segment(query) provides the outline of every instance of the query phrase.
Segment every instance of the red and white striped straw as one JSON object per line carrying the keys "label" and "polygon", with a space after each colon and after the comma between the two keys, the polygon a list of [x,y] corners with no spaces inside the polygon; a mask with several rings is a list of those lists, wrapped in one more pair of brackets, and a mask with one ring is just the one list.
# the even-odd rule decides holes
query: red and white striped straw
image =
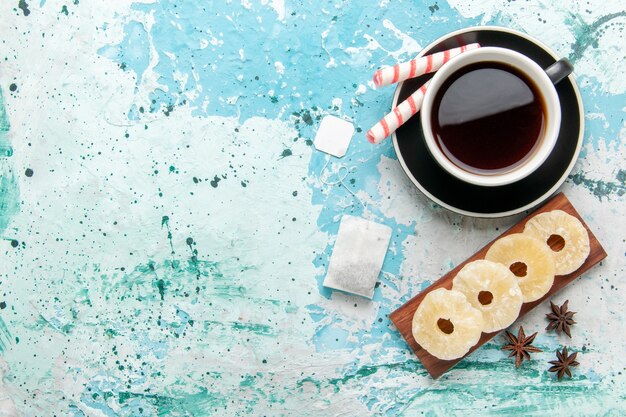
{"label": "red and white striped straw", "polygon": [[367,138],[370,143],[377,144],[386,138],[420,110],[424,97],[425,93],[430,82],[429,80],[410,96],[396,107],[367,132]]}
{"label": "red and white striped straw", "polygon": [[[433,54],[391,67],[385,68],[378,70],[374,76],[374,81],[377,86],[381,86],[391,84],[421,75],[439,70],[447,62],[454,57],[466,51],[479,48],[481,47],[478,43],[470,44]],[[366,133],[367,138],[370,143],[377,144],[381,142],[420,110],[428,86],[431,80],[429,80],[404,101],[394,108]]]}
{"label": "red and white striped straw", "polygon": [[423,57],[417,58],[407,62],[401,63],[391,67],[387,67],[377,70],[373,78],[376,87],[384,86],[403,81],[410,78],[414,78],[424,74],[437,71],[444,64],[454,57],[466,51],[478,48],[481,46],[477,43],[470,44],[440,52]]}

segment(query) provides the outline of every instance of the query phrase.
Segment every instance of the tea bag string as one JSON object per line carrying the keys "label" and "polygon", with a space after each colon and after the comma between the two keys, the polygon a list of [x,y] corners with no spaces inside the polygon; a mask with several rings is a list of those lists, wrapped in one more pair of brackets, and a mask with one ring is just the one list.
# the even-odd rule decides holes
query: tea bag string
{"label": "tea bag string", "polygon": [[359,202],[363,208],[367,208],[366,204],[362,202],[354,192],[343,182],[349,174],[356,171],[357,167],[353,166],[348,168],[347,166],[343,164],[340,165],[336,174],[338,180],[329,182],[324,178],[324,174],[330,162],[330,159],[328,159],[320,172],[319,178],[321,183],[331,187],[339,185],[344,187],[347,192],[352,195],[353,199]]}

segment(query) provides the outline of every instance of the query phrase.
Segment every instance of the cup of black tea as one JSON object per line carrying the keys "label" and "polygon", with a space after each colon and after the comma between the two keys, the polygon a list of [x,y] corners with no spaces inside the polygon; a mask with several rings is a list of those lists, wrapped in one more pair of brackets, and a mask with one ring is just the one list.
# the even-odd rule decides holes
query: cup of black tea
{"label": "cup of black tea", "polygon": [[545,70],[532,60],[522,54],[508,49],[496,47],[484,47],[458,55],[439,69],[428,86],[421,109],[421,121],[426,144],[434,159],[450,174],[465,182],[482,186],[499,186],[519,181],[539,168],[552,151],[557,140],[561,121],[561,112],[559,98],[554,85],[571,73],[573,69],[567,60],[560,60]]}

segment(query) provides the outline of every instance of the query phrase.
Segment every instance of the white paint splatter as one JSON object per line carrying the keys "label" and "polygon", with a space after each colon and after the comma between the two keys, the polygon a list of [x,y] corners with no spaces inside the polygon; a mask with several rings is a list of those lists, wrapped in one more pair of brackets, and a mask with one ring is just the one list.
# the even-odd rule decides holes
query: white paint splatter
{"label": "white paint splatter", "polygon": [[324,66],[326,66],[326,68],[333,68],[337,67],[337,64],[334,58],[329,51],[326,46],[326,41],[330,32],[330,29],[326,29],[326,30],[322,32],[321,37],[322,48],[327,54],[329,58],[329,59],[328,63]]}
{"label": "white paint splatter", "polygon": [[276,61],[274,64],[275,69],[276,73],[280,75],[284,75],[285,71],[285,67],[283,63],[279,61]]}
{"label": "white paint splatter", "polygon": [[282,21],[285,17],[285,1],[283,0],[261,0],[261,4],[266,5],[270,4],[269,5],[275,10],[277,14],[278,20]]}
{"label": "white paint splatter", "polygon": [[419,52],[422,48],[417,41],[408,35],[399,30],[390,20],[384,18],[383,22],[383,26],[388,29],[393,33],[396,38],[402,41],[402,46],[394,52],[394,58],[399,59],[401,55],[406,55],[410,59],[414,58]]}
{"label": "white paint splatter", "polygon": [[371,66],[370,60],[372,56],[372,51],[381,50],[385,52],[396,61],[402,61],[414,58],[417,54],[422,49],[418,42],[408,35],[402,32],[389,20],[384,20],[383,24],[394,36],[402,42],[400,47],[394,50],[388,49],[382,46],[380,42],[373,36],[369,34],[363,34],[362,37],[366,42],[364,46],[352,46],[345,48],[345,52],[350,55],[351,65],[364,67]]}

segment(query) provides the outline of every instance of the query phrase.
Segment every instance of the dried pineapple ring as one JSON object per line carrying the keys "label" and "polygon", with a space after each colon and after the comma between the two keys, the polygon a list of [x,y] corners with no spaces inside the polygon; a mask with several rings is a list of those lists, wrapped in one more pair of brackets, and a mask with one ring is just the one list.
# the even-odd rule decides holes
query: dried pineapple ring
{"label": "dried pineapple ring", "polygon": [[485,259],[503,264],[510,269],[519,278],[518,283],[522,292],[524,303],[534,301],[540,298],[548,292],[553,284],[555,273],[555,265],[554,256],[549,247],[540,240],[526,234],[516,233],[501,238],[492,244],[486,254]]}
{"label": "dried pineapple ring", "polygon": [[[555,258],[556,268],[556,275],[566,275],[578,269],[586,260],[590,252],[590,247],[589,236],[585,228],[579,219],[561,210],[554,210],[554,211],[542,213],[535,216],[527,222],[523,233],[535,237],[544,242],[552,249]],[[562,244],[560,245],[550,244],[553,242]]]}
{"label": "dried pineapple ring", "polygon": [[488,333],[500,330],[509,326],[517,319],[523,302],[523,296],[516,276],[504,265],[486,260],[476,260],[465,265],[458,273],[453,280],[453,289],[463,293],[471,305],[482,313],[484,322],[483,331]]}
{"label": "dried pineapple ring", "polygon": [[457,291],[440,288],[428,293],[415,312],[412,323],[412,333],[418,344],[435,357],[444,360],[458,359],[468,352],[470,348],[479,342],[483,326],[483,320],[481,312],[471,306],[463,294]]}

